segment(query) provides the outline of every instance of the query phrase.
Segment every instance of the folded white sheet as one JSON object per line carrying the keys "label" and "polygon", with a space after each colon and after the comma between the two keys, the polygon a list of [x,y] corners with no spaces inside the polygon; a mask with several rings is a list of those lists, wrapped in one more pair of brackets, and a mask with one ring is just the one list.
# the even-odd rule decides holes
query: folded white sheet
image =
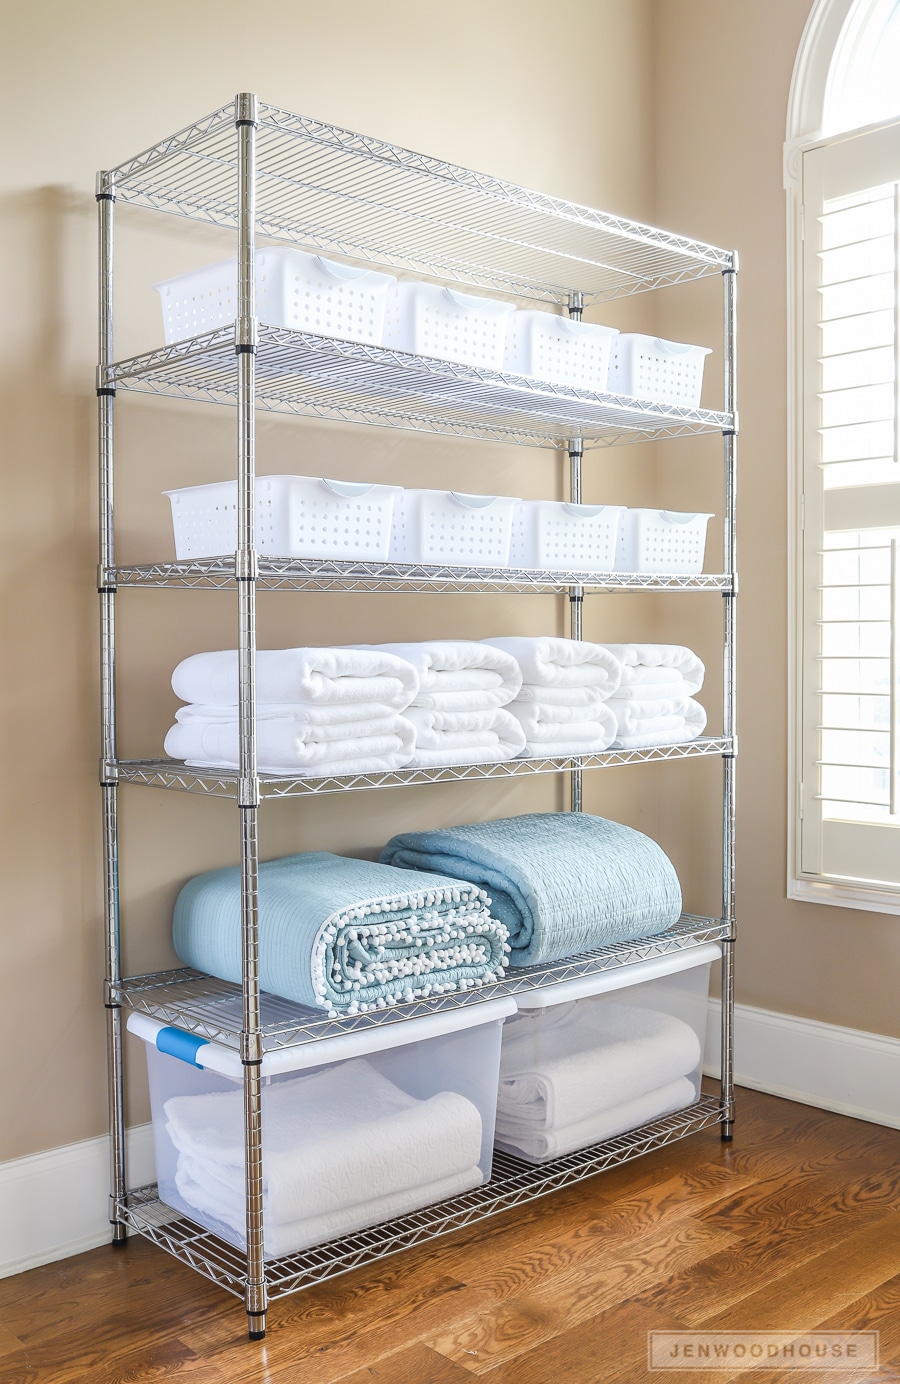
{"label": "folded white sheet", "polygon": [[[505,709],[471,713],[443,713],[412,706],[405,714],[416,729],[415,751],[409,767],[431,768],[508,760],[519,756],[525,748],[525,735],[516,718]],[[485,723],[471,729],[446,729],[437,722],[473,721],[478,722],[483,717]]]}
{"label": "folded white sheet", "polygon": [[508,654],[476,641],[437,640],[363,647],[405,659],[415,669],[419,684],[414,700],[415,705],[426,709],[448,711],[476,711],[503,707],[514,698],[523,681],[516,660]]}
{"label": "folded white sheet", "polygon": [[537,1019],[524,1014],[504,1027],[497,1115],[543,1129],[564,1127],[615,1107],[688,1074],[700,1065],[701,1048],[694,1030],[676,1016],[632,1005],[587,999],[558,1007],[561,1012],[541,1011]]}
{"label": "folded white sheet", "polygon": [[[263,1091],[263,1213],[273,1227],[336,1211],[472,1171],[481,1156],[482,1126],[479,1110],[461,1094],[446,1091],[419,1101],[398,1088],[364,1059],[353,1059],[327,1069],[271,1083]],[[232,1090],[169,1098],[164,1107],[169,1135],[178,1153],[189,1161],[186,1170],[196,1182],[198,1169],[211,1174],[209,1197],[217,1203],[216,1217],[243,1230],[244,1214],[243,1090],[239,1085]]]}
{"label": "folded white sheet", "polygon": [[[408,765],[415,751],[415,728],[404,716],[394,713],[365,721],[316,726],[295,715],[262,718],[257,722],[257,761],[260,772],[291,775],[307,773],[317,776],[370,772],[388,772]],[[198,767],[238,768],[239,764],[239,720],[193,716],[178,719],[165,738],[165,754]]]}
{"label": "folded white sheet", "polygon": [[622,666],[621,682],[623,686],[672,682],[677,683],[678,679],[672,674],[678,674],[687,685],[683,690],[689,695],[696,693],[702,686],[705,670],[702,661],[689,648],[674,645],[633,643],[635,644],[608,644],[603,646],[616,657]]}
{"label": "folded white sheet", "polygon": [[628,1100],[617,1106],[572,1124],[551,1129],[539,1129],[517,1123],[498,1116],[495,1142],[501,1148],[507,1149],[539,1162],[564,1155],[596,1144],[692,1104],[698,1098],[694,1084],[688,1077],[681,1077],[658,1088]]}
{"label": "folded white sheet", "polygon": [[550,637],[493,637],[482,642],[511,654],[519,665],[524,683],[539,687],[570,688],[592,687],[606,697],[613,695],[621,680],[621,666],[619,660],[607,647],[589,642]]}
{"label": "folded white sheet", "polygon": [[[258,703],[297,703],[323,705],[358,703],[379,703],[391,710],[401,711],[411,703],[418,689],[418,676],[408,661],[377,649],[325,648],[258,650],[256,664],[256,691]],[[172,676],[172,688],[182,701],[236,706],[238,699],[238,654],[236,650],[198,653],[180,662]]]}
{"label": "folded white sheet", "polygon": [[626,749],[651,747],[656,745],[684,743],[700,736],[706,727],[707,715],[705,708],[695,700],[688,698],[683,716],[661,717],[646,716],[629,718],[627,714],[628,704],[615,700],[609,704],[619,720],[614,745]]}
{"label": "folded white sheet", "polygon": [[[481,1170],[477,1166],[424,1185],[416,1186],[286,1223],[264,1222],[264,1244],[266,1257],[276,1257],[293,1253],[322,1242],[411,1212],[428,1205],[454,1197],[480,1184],[483,1180]],[[220,1222],[235,1233],[243,1246],[245,1235],[243,1198],[238,1205],[231,1196],[225,1204],[212,1187],[208,1165],[181,1157],[176,1169],[176,1188],[187,1205]]]}

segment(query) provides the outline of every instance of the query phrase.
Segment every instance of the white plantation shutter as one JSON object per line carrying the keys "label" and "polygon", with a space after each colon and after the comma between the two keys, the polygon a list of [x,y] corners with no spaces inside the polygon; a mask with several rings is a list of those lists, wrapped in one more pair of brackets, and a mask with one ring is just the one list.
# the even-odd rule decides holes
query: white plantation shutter
{"label": "white plantation shutter", "polygon": [[803,403],[804,462],[802,724],[800,872],[808,878],[859,883],[900,891],[900,624],[900,431],[898,427],[900,304],[900,123],[862,134],[843,137],[803,155],[804,254]]}

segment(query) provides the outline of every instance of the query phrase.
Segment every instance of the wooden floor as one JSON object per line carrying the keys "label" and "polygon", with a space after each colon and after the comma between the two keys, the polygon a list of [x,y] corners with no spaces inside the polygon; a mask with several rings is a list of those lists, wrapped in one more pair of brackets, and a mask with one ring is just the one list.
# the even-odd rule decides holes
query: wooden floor
{"label": "wooden floor", "polygon": [[900,1133],[748,1091],[741,1093],[736,1139],[729,1148],[712,1130],[487,1223],[274,1304],[265,1341],[248,1343],[242,1306],[158,1249],[137,1239],[117,1253],[107,1247],[0,1282],[0,1384],[107,1384],[161,1380],[199,1384],[477,1384],[606,1384],[613,1381],[722,1381],[736,1376],[722,1370],[648,1373],[648,1330],[879,1330],[882,1366],[877,1373],[761,1371],[740,1375],[751,1382],[822,1380],[826,1384],[900,1381]]}

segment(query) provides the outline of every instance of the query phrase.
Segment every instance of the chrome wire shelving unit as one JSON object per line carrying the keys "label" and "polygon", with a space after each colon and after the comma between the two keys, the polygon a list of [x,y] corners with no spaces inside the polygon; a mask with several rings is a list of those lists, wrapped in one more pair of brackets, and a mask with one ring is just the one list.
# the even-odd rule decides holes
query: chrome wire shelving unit
{"label": "chrome wire shelving unit", "polygon": [[[268,1301],[497,1214],[714,1125],[729,1140],[733,1126],[735,678],[736,256],[731,252],[541,194],[268,106],[245,95],[97,179],[100,234],[99,445],[105,918],[113,1243],[122,1244],[130,1228],[244,1300],[251,1337],[264,1335]],[[687,915],[663,934],[518,971],[474,990],[400,1003],[381,1011],[331,1016],[260,992],[258,960],[259,810],[264,800],[393,787],[566,772],[571,780],[571,809],[581,811],[584,770],[707,756],[722,757],[722,917]],[[498,1151],[491,1181],[460,1197],[282,1259],[264,1259],[260,1071],[264,1054],[463,1007],[713,943],[722,946],[722,1064],[720,1093],[615,1139],[537,1168]],[[260,775],[256,759],[256,594],[261,591],[559,594],[568,597],[572,637],[581,638],[583,599],[595,592],[718,592],[724,599],[723,733],[680,744],[599,754],[316,778]],[[579,503],[584,450],[652,439],[718,433],[724,445],[724,573],[688,576],[301,560],[260,556],[254,544],[255,416],[263,410],[566,450],[572,502]],[[588,305],[717,274],[724,284],[725,387],[722,410],[687,409],[552,385],[525,378],[260,324],[255,313],[254,256],[257,236],[560,307],[577,319]],[[124,1158],[123,1009],[133,1010],[239,1052],[244,1072],[247,1250],[240,1252],[161,1202],[155,1185],[128,1191]],[[233,985],[185,968],[123,979],[119,935],[118,790],[121,783],[232,798],[240,819],[242,985]],[[233,772],[162,759],[122,760],[116,750],[116,596],[121,588],[233,590],[239,614],[240,768]],[[234,406],[238,415],[238,546],[234,557],[134,565],[116,563],[113,508],[115,400],[125,390]],[[113,344],[113,219],[119,202],[237,231],[239,310],[236,323],[118,362]]]}

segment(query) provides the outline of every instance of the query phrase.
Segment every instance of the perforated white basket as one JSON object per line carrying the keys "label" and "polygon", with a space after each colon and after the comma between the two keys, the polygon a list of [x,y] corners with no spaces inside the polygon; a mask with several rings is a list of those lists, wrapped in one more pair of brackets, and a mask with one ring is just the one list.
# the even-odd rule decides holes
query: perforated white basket
{"label": "perforated white basket", "polygon": [[710,348],[678,343],[639,334],[620,333],[612,344],[608,377],[608,390],[649,401],[692,407],[699,407],[705,358],[710,352]]}
{"label": "perforated white basket", "polygon": [[606,390],[611,345],[618,332],[614,329],[535,310],[518,310],[508,321],[504,369],[550,382],[598,392]]}
{"label": "perforated white basket", "polygon": [[597,571],[615,571],[617,535],[621,515],[625,512],[622,507],[582,505],[543,501],[521,501],[514,513],[510,551],[510,566],[517,567]]}
{"label": "perforated white basket", "polygon": [[460,293],[455,290],[426,283],[397,281],[388,291],[384,323],[383,345],[392,349],[499,370],[503,364],[508,319],[516,311],[511,304]]}
{"label": "perforated white basket", "polygon": [[[256,310],[260,323],[374,344],[381,342],[386,295],[394,277],[363,268],[342,264],[286,247],[261,248],[255,256]],[[162,302],[166,342],[171,343],[233,322],[237,314],[237,259],[230,259],[155,285]]]}
{"label": "perforated white basket", "polygon": [[423,489],[405,489],[398,495],[394,510],[390,555],[391,561],[456,566],[508,566],[513,515],[518,501],[513,498],[466,494]]}
{"label": "perforated white basket", "polygon": [[643,509],[628,509],[621,515],[616,556],[616,570],[626,572],[673,574],[700,573],[703,568],[707,528],[711,514],[681,513]]}
{"label": "perforated white basket", "polygon": [[[259,553],[289,557],[376,561],[388,560],[393,509],[399,487],[345,482],[301,476],[261,476],[256,479],[256,542]],[[164,492],[171,502],[177,560],[186,560],[234,553],[237,546],[237,484],[236,480]]]}

